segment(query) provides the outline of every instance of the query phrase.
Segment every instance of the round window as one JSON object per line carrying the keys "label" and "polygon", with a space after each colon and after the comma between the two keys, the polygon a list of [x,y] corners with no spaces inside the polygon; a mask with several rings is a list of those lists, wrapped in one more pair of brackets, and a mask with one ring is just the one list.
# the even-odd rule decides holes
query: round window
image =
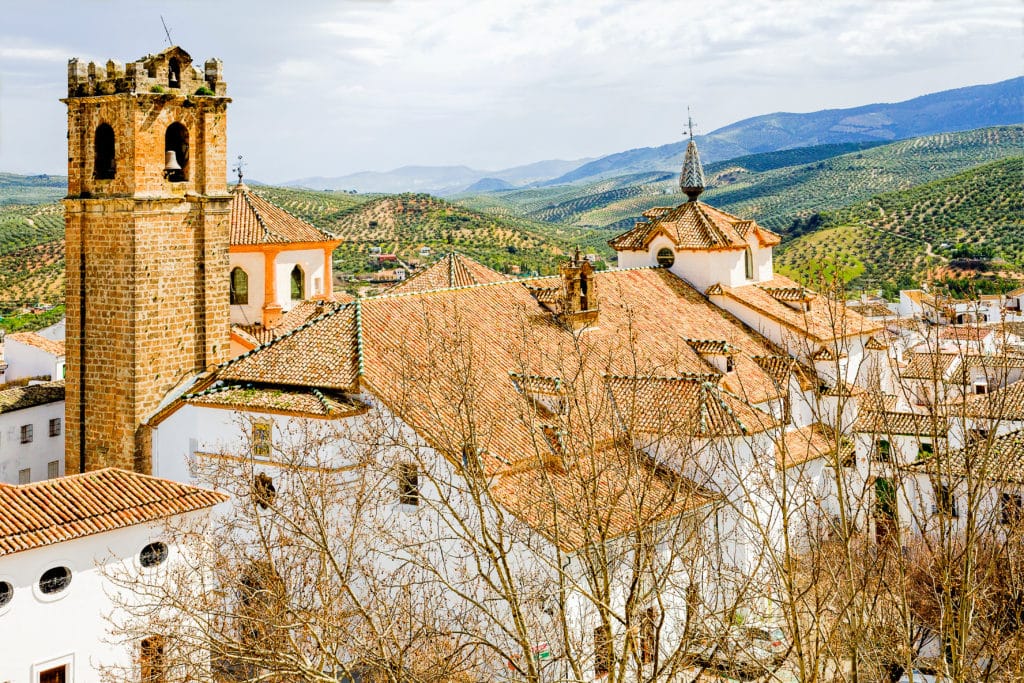
{"label": "round window", "polygon": [[14,589],[11,583],[4,581],[0,581],[0,608],[4,607],[12,600]]}
{"label": "round window", "polygon": [[674,262],[674,254],[672,250],[668,248],[661,248],[656,257],[658,265],[665,268],[668,268],[672,266]]}
{"label": "round window", "polygon": [[61,592],[70,584],[72,576],[69,568],[62,566],[48,569],[41,577],[39,583],[39,589],[41,593],[49,595]]}
{"label": "round window", "polygon": [[139,558],[140,564],[144,567],[150,568],[161,564],[167,559],[168,553],[167,545],[162,542],[157,541],[147,545],[141,550]]}

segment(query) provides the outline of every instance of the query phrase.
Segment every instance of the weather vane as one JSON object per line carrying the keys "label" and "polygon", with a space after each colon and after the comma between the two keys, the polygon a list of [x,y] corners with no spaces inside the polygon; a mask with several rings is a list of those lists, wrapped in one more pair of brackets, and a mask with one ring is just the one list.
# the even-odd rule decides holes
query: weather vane
{"label": "weather vane", "polygon": [[161,23],[162,23],[169,46],[173,46],[174,44],[170,33],[166,23],[162,15],[160,15]]}
{"label": "weather vane", "polygon": [[690,109],[688,105],[687,109],[688,121],[688,128],[689,136],[692,141],[693,138],[693,124],[692,117],[690,113]]}
{"label": "weather vane", "polygon": [[231,169],[236,173],[238,177],[238,183],[242,184],[244,169],[245,164],[242,155],[237,156],[237,164]]}

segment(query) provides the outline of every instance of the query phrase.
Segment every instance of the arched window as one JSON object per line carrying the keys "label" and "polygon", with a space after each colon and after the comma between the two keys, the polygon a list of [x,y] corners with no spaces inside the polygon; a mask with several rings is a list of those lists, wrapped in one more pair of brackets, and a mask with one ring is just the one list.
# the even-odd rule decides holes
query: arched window
{"label": "arched window", "polygon": [[189,148],[188,129],[182,124],[175,122],[168,127],[165,136],[165,175],[170,182],[182,182],[188,179]]}
{"label": "arched window", "polygon": [[752,252],[749,246],[745,250],[745,277],[748,279],[754,279],[754,265]]}
{"label": "arched window", "polygon": [[658,265],[664,268],[670,268],[674,263],[674,252],[666,247],[659,250],[656,256],[656,258]]}
{"label": "arched window", "polygon": [[294,301],[299,301],[304,299],[304,274],[301,268],[296,264],[291,273],[291,299]]}
{"label": "arched window", "polygon": [[112,127],[106,123],[98,125],[95,133],[94,152],[94,179],[113,179],[116,175],[115,137]]}
{"label": "arched window", "polygon": [[180,61],[176,58],[170,58],[168,66],[168,87],[175,88],[179,88],[181,83],[180,76]]}
{"label": "arched window", "polygon": [[230,303],[233,305],[243,305],[248,304],[248,279],[247,274],[241,267],[237,267],[231,270],[230,283]]}
{"label": "arched window", "polygon": [[588,300],[589,281],[586,273],[581,273],[580,278],[580,311],[589,311]]}
{"label": "arched window", "polygon": [[167,679],[165,653],[165,639],[161,636],[155,635],[142,639],[140,646],[140,676],[142,683],[165,683]]}

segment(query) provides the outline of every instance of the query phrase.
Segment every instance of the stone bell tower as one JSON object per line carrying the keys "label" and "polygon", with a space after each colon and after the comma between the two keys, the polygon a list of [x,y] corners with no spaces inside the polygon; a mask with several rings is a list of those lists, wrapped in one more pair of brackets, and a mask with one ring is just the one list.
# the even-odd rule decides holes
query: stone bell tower
{"label": "stone bell tower", "polygon": [[68,71],[68,175],[68,194],[64,201],[66,225],[66,473],[71,473],[111,466],[147,473],[151,470],[148,440],[141,426],[171,389],[193,374],[226,358],[229,351],[229,283],[228,266],[230,198],[226,186],[226,89],[220,60],[208,60],[203,71],[196,70],[188,53],[176,46],[126,65],[110,60],[104,66],[70,59]]}

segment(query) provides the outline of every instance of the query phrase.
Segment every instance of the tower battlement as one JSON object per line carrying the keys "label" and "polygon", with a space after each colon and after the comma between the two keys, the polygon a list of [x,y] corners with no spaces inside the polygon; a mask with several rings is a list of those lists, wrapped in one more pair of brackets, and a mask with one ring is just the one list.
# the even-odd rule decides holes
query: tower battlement
{"label": "tower battlement", "polygon": [[215,58],[206,60],[203,71],[193,65],[191,56],[179,47],[173,46],[155,55],[149,55],[134,62],[124,64],[116,60],[108,60],[105,65],[73,58],[68,61],[68,97],[83,97],[122,94],[164,93],[181,96],[226,96],[226,84],[223,78],[223,62]]}

